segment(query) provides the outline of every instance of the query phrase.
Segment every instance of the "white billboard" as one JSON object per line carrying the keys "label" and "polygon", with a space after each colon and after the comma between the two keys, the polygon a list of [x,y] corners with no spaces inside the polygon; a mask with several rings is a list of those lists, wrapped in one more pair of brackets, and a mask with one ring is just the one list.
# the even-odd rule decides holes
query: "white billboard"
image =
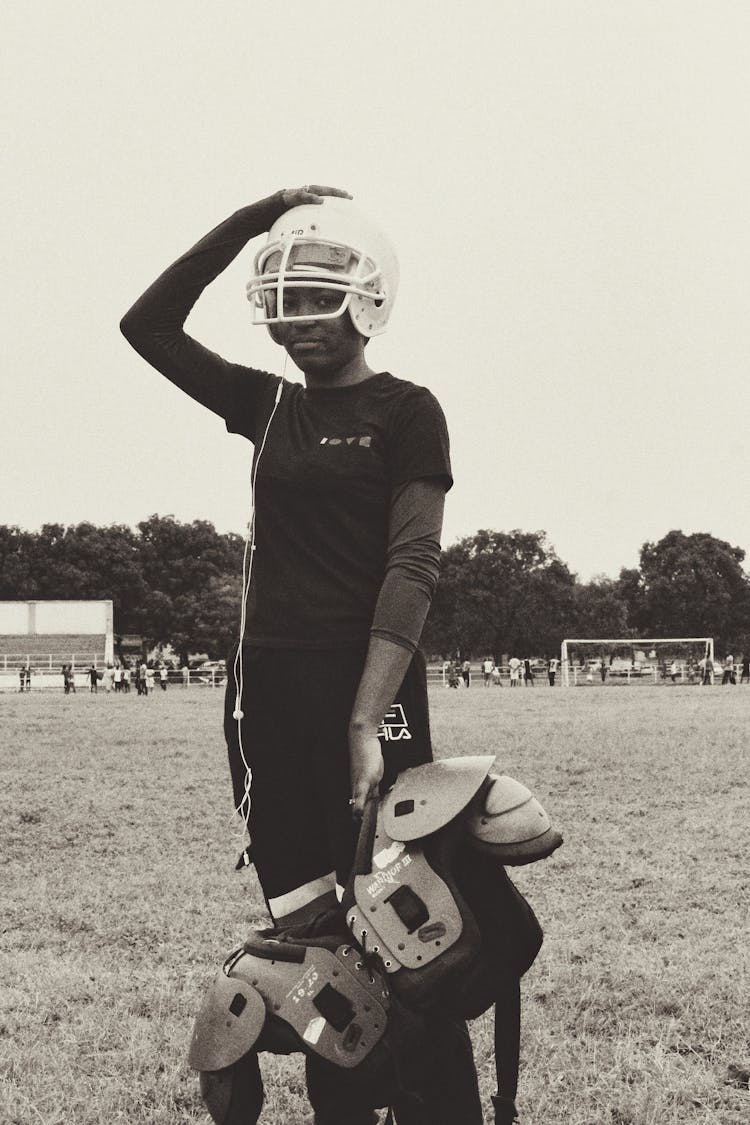
{"label": "white billboard", "polygon": [[69,634],[105,634],[113,632],[112,602],[108,600],[67,600],[31,601],[0,601],[0,635]]}
{"label": "white billboard", "polygon": [[29,615],[27,602],[15,601],[0,602],[0,635],[22,635],[28,632]]}
{"label": "white billboard", "polygon": [[67,635],[84,636],[89,635],[104,636],[106,660],[113,660],[113,604],[111,600],[62,600],[30,601],[0,601],[0,636],[54,636]]}
{"label": "white billboard", "polygon": [[38,601],[36,603],[34,632],[41,634],[105,634],[112,631],[112,601]]}

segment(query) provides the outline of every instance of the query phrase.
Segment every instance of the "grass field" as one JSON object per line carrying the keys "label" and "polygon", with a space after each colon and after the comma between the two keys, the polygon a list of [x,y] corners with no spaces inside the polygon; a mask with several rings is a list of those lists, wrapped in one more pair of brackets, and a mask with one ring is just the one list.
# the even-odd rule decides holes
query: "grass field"
{"label": "grass field", "polygon": [[[565,836],[565,845],[550,860],[515,872],[545,928],[545,946],[524,981],[524,1019],[519,1100],[523,1125],[742,1125],[750,1120],[750,871],[750,833],[747,737],[750,689],[516,690],[476,687],[463,692],[432,690],[433,735],[438,755],[496,753],[501,768],[533,788]],[[193,1016],[220,961],[251,924],[266,924],[253,872],[234,873],[239,846],[233,827],[220,724],[220,693],[177,690],[151,697],[32,695],[0,697],[2,740],[0,942],[0,1121],[5,1125],[167,1125],[208,1121],[185,1057]],[[265,1124],[308,1122],[299,1056],[267,1059]],[[493,1093],[490,1021],[484,1016],[472,1028],[483,1093]]]}

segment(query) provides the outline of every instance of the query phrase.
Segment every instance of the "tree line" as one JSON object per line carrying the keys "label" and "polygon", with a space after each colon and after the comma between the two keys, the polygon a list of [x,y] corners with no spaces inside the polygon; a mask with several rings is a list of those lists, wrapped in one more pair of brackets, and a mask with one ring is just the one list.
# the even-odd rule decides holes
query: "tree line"
{"label": "tree line", "polygon": [[115,635],[139,634],[147,648],[170,644],[186,663],[189,653],[204,652],[213,658],[226,656],[237,633],[238,609],[241,597],[241,570],[244,540],[237,534],[219,534],[211,522],[200,520],[182,523],[169,516],[152,515],[133,529],[124,525],[98,527],[88,522],[75,525],[45,524],[39,532],[27,532],[16,527],[0,526],[0,600],[83,599],[112,599]]}
{"label": "tree line", "polygon": [[[544,656],[557,652],[563,637],[713,636],[718,652],[745,652],[750,645],[750,578],[743,569],[744,551],[708,534],[670,531],[660,541],[641,546],[639,567],[622,569],[617,580],[603,577],[583,583],[555,553],[544,531],[479,531],[443,550],[440,580],[422,638],[426,651],[443,656],[511,653]],[[0,600],[63,599],[112,599],[116,634],[140,634],[148,647],[170,644],[185,660],[190,652],[205,652],[212,658],[226,657],[237,636],[244,541],[238,534],[220,534],[209,521],[180,522],[169,516],[152,515],[135,527],[46,524],[37,533],[0,525]]]}

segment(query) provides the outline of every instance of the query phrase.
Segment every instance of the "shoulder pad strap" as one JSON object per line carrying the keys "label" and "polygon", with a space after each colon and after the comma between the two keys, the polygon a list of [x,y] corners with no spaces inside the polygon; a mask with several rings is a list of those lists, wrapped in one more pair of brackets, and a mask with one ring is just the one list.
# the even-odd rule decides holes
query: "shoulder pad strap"
{"label": "shoulder pad strap", "polygon": [[495,761],[494,756],[469,756],[443,759],[408,769],[399,775],[390,791],[383,797],[383,822],[387,835],[394,841],[411,841],[430,835],[447,824],[466,807],[481,787]]}
{"label": "shoulder pad strap", "polygon": [[260,1035],[266,1016],[266,1006],[259,992],[245,981],[228,977],[222,971],[212,983],[194,1024],[188,1058],[189,1066],[200,1071],[216,1071],[230,1066],[250,1050]]}

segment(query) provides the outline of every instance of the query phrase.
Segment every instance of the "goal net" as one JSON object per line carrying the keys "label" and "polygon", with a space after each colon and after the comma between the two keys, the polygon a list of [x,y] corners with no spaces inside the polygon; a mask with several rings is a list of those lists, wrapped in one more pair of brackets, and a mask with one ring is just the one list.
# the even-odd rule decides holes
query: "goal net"
{"label": "goal net", "polygon": [[698,684],[708,677],[708,682],[713,682],[714,651],[712,637],[689,638],[565,639],[561,647],[561,669],[563,686],[621,684],[654,684],[667,683]]}

